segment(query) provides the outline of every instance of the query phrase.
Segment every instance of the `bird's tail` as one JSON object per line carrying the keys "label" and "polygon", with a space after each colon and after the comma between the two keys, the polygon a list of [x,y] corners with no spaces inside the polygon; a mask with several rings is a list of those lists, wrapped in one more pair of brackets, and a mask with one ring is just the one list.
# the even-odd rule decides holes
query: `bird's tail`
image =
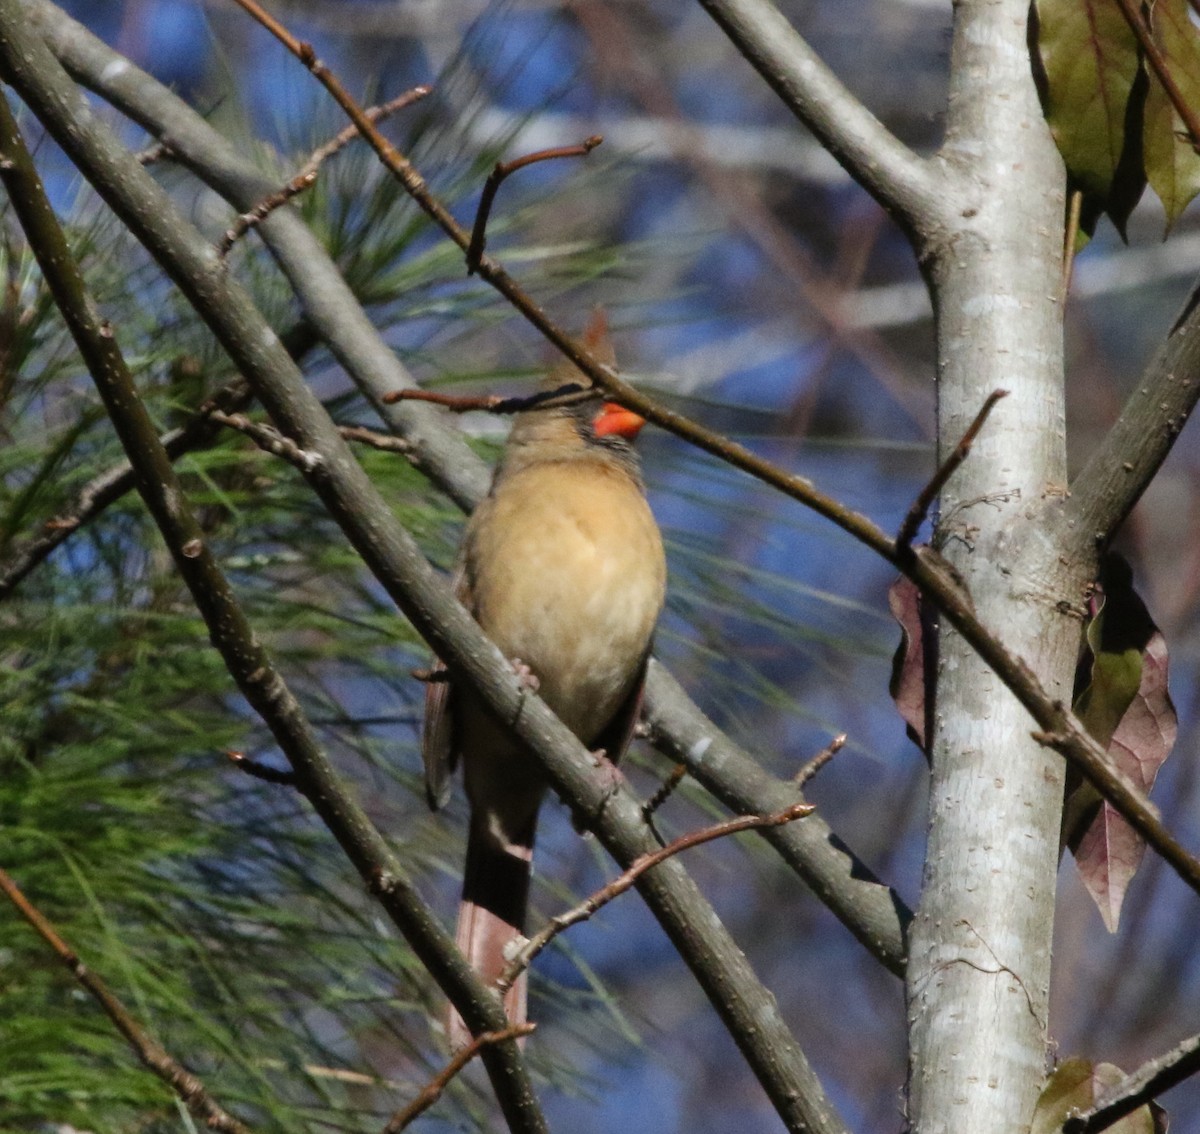
{"label": "bird's tail", "polygon": [[[456,943],[486,985],[494,985],[507,966],[505,950],[514,939],[524,934],[524,929],[537,814],[511,843],[500,842],[483,816],[473,816],[469,836],[456,935]],[[504,995],[504,1005],[510,1024],[525,1023],[526,1014],[527,979],[523,972]],[[448,1030],[452,1050],[458,1050],[471,1042],[472,1036],[457,1012],[450,1008]]]}

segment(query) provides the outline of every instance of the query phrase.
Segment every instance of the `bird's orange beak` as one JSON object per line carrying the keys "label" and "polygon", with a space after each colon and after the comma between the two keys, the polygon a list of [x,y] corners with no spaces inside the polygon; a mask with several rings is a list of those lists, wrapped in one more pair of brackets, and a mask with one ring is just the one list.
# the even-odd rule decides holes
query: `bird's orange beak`
{"label": "bird's orange beak", "polygon": [[632,441],[647,422],[642,416],[613,402],[605,402],[593,421],[593,430],[597,437],[616,435]]}

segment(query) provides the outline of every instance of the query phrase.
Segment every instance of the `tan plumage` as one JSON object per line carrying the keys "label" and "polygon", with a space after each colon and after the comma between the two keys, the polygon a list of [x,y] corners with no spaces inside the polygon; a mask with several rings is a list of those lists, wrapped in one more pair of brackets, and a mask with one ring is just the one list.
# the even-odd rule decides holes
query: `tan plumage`
{"label": "tan plumage", "polygon": [[[664,598],[665,564],[660,534],[646,501],[630,439],[642,422],[619,408],[590,401],[564,409],[527,411],[517,418],[491,490],[468,523],[457,567],[458,594],[503,653],[527,666],[538,681],[538,693],[586,745],[619,760],[635,724],[652,634]],[[496,980],[505,966],[504,947],[523,931],[536,818],[546,785],[535,761],[470,692],[442,682],[429,685],[423,746],[431,804],[445,802],[451,768],[462,758],[471,822],[457,937],[459,946],[487,983]],[[521,979],[505,998],[510,1020],[524,1020],[525,981]],[[601,318],[587,332],[594,349],[609,350]],[[470,1038],[456,1014],[451,1014],[451,1044],[459,1047]],[[577,376],[558,370],[557,383]]]}

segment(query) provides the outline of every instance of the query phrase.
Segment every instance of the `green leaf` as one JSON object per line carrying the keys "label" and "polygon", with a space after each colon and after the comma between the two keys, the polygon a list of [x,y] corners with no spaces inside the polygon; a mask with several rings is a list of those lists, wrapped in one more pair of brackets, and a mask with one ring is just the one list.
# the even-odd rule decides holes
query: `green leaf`
{"label": "green leaf", "polygon": [[[1189,203],[1200,191],[1200,157],[1193,146],[1183,123],[1161,83],[1152,74],[1144,111],[1144,166],[1149,183],[1162,202],[1166,212],[1168,232]],[[1154,40],[1167,62],[1170,75],[1188,105],[1200,109],[1200,33],[1189,17],[1187,0],[1159,0],[1150,8]]]}
{"label": "green leaf", "polygon": [[[1061,1063],[1050,1076],[1036,1105],[1030,1134],[1058,1134],[1064,1122],[1073,1111],[1085,1111],[1093,1106],[1104,1091],[1120,1082],[1125,1077],[1120,1068],[1108,1063],[1095,1064],[1080,1058],[1072,1058]],[[1117,1134],[1156,1134],[1156,1122],[1149,1106],[1143,1106],[1107,1128]]]}
{"label": "green leaf", "polygon": [[1090,681],[1075,700],[1074,711],[1094,739],[1103,746],[1108,746],[1122,718],[1137,694],[1142,676],[1142,653],[1155,629],[1143,604],[1132,588],[1128,565],[1120,560],[1120,566],[1107,569],[1097,613],[1087,628],[1086,638],[1092,657]]}
{"label": "green leaf", "polygon": [[1127,114],[1141,66],[1137,41],[1114,0],[1037,0],[1038,48],[1046,82],[1046,117],[1072,179],[1089,197],[1107,202],[1127,144]]}

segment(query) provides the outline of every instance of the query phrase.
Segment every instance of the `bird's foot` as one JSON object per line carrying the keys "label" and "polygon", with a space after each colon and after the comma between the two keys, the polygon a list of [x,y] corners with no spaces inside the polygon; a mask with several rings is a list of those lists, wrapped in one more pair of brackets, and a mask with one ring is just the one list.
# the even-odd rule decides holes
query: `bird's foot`
{"label": "bird's foot", "polygon": [[613,794],[626,782],[626,778],[614,762],[609,759],[605,749],[599,749],[589,753],[594,767],[597,769],[599,778],[606,788],[606,794]]}
{"label": "bird's foot", "polygon": [[[609,759],[604,748],[589,752],[592,765],[597,771],[597,777],[604,790],[604,795],[592,819],[602,812],[608,800],[617,793],[626,782],[626,778],[614,762]],[[582,812],[573,812],[572,819],[576,832],[589,837],[591,824]]]}
{"label": "bird's foot", "polygon": [[530,667],[519,658],[513,657],[510,661],[510,665],[519,682],[523,688],[536,693],[540,687],[540,680]]}

